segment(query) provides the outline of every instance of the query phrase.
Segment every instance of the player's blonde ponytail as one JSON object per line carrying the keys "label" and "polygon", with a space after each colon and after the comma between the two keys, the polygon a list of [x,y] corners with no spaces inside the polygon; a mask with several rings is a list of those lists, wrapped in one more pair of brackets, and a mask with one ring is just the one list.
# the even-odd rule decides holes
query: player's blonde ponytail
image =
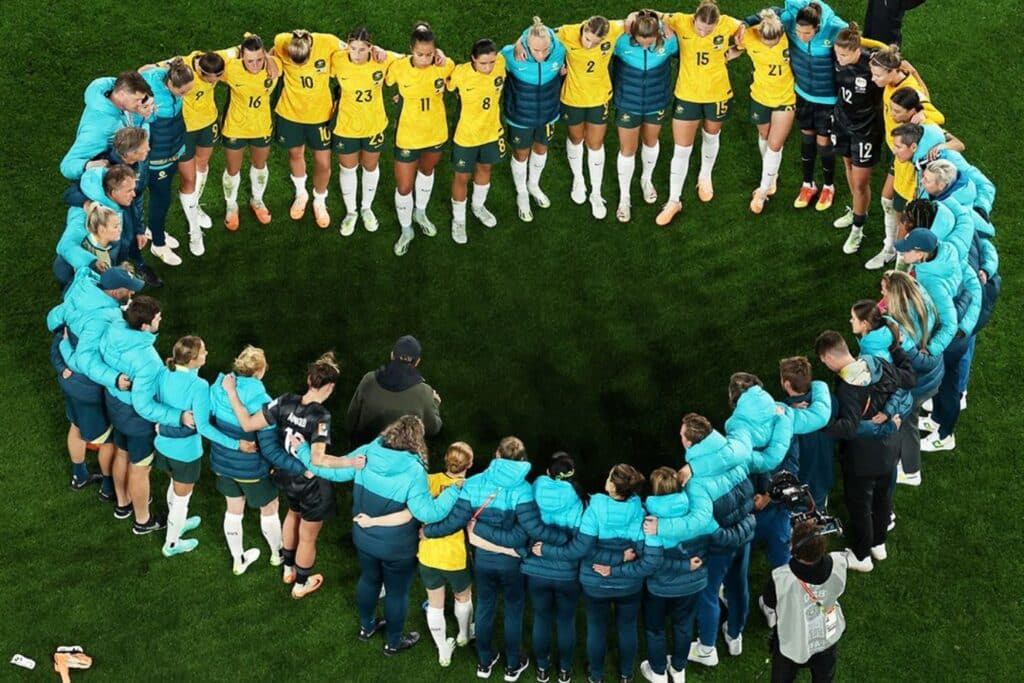
{"label": "player's blonde ponytail", "polygon": [[534,39],[545,42],[550,41],[550,35],[548,27],[543,22],[539,16],[534,16],[532,19],[532,23],[527,34],[527,40]]}
{"label": "player's blonde ponytail", "polygon": [[302,65],[308,60],[311,53],[313,41],[313,36],[308,30],[302,29],[296,29],[291,32],[291,39],[287,47],[287,53],[290,60],[297,65]]}
{"label": "player's blonde ponytail", "polygon": [[897,45],[892,44],[875,52],[871,59],[871,64],[890,71],[894,71],[899,68],[903,60],[900,49]]}
{"label": "player's blonde ponytail", "polygon": [[100,228],[107,226],[113,221],[119,221],[119,216],[116,211],[97,202],[93,202],[86,211],[86,227],[89,233],[96,237]]}
{"label": "player's blonde ponytail", "polygon": [[766,8],[759,12],[760,22],[758,25],[758,30],[762,39],[772,41],[780,38],[785,34],[785,29],[780,19],[774,10],[770,8]]}

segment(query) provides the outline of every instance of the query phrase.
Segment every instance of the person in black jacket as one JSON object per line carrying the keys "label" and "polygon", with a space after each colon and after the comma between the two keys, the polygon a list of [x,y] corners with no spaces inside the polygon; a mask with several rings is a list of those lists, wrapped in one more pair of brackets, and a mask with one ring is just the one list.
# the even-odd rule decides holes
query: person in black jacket
{"label": "person in black jacket", "polygon": [[902,45],[902,25],[905,12],[922,4],[926,0],[868,0],[863,36],[889,44]]}

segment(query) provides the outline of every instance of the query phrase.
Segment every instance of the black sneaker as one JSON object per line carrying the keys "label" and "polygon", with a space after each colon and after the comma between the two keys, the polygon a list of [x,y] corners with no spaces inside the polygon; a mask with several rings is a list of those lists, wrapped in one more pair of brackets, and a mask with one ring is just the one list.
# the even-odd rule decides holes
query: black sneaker
{"label": "black sneaker", "polygon": [[140,278],[149,286],[155,288],[161,288],[164,284],[162,279],[147,264],[143,264],[136,267],[136,276]]}
{"label": "black sneaker", "polygon": [[116,519],[123,520],[128,518],[132,516],[133,510],[133,506],[129,503],[128,505],[122,506],[115,504],[113,515]]}
{"label": "black sneaker", "polygon": [[381,618],[377,618],[372,629],[368,630],[360,627],[358,639],[365,642],[371,639],[386,626],[386,620]]}
{"label": "black sneaker", "polygon": [[70,489],[77,491],[81,490],[93,484],[101,482],[103,478],[103,475],[99,473],[93,473],[88,475],[85,479],[80,479],[74,476],[73,475],[70,484]]}
{"label": "black sneaker", "polygon": [[559,670],[558,679],[558,683],[571,683],[572,678],[572,674],[571,670]]}
{"label": "black sneaker", "polygon": [[394,656],[405,650],[409,649],[416,645],[420,640],[420,635],[416,632],[411,632],[407,634],[403,634],[398,645],[394,647],[387,644],[384,647],[384,654],[387,656]]}
{"label": "black sneaker", "polygon": [[109,502],[116,501],[116,496],[114,492],[107,493],[101,488],[98,493],[98,498],[103,502]]}
{"label": "black sneaker", "polygon": [[132,533],[136,535],[145,535],[155,531],[166,529],[166,518],[162,516],[151,514],[149,519],[144,525],[137,522],[133,522]]}
{"label": "black sneaker", "polygon": [[537,683],[549,683],[550,679],[550,671],[547,669],[537,667],[536,672],[536,679]]}
{"label": "black sneaker", "polygon": [[479,664],[477,668],[477,677],[483,679],[489,678],[494,668],[497,664],[500,658],[500,654],[496,653],[489,665]]}
{"label": "black sneaker", "polygon": [[506,667],[504,676],[504,680],[507,683],[514,683],[519,680],[520,676],[529,667],[529,658],[525,656],[521,656],[519,666],[515,667]]}

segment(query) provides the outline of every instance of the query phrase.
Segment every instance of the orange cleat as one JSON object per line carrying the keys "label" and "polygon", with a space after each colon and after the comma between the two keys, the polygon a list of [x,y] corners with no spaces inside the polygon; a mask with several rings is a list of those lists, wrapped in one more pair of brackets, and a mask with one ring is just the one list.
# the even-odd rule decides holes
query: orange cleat
{"label": "orange cleat", "polygon": [[714,195],[714,190],[712,182],[710,178],[706,179],[699,179],[697,187],[698,196],[700,200],[706,203],[711,201]]}
{"label": "orange cleat", "polygon": [[284,584],[289,585],[294,584],[296,577],[296,572],[293,566],[290,568],[286,566],[283,570],[282,576],[282,580]]}
{"label": "orange cleat", "polygon": [[815,185],[809,185],[803,184],[798,195],[793,204],[794,208],[801,209],[806,208],[818,193]]}
{"label": "orange cleat", "polygon": [[772,182],[767,194],[768,197],[772,197],[776,194],[777,190],[777,180],[778,176],[776,175],[772,180]]}
{"label": "orange cleat", "polygon": [[830,186],[824,186],[821,190],[815,208],[819,212],[828,210],[832,206],[835,192],[834,187]]}
{"label": "orange cleat", "polygon": [[329,212],[325,204],[319,204],[314,201],[313,208],[314,216],[317,226],[322,229],[328,228],[331,224]]}
{"label": "orange cleat", "polygon": [[291,594],[294,599],[301,599],[316,591],[323,585],[324,579],[322,574],[315,574],[309,576],[305,584],[294,584],[292,588]]}
{"label": "orange cleat", "polygon": [[255,200],[250,200],[250,207],[254,213],[257,219],[261,224],[266,225],[270,223],[272,219],[270,211],[263,202],[258,202]]}
{"label": "orange cleat", "polygon": [[238,208],[237,205],[228,209],[225,216],[225,227],[230,231],[237,231],[239,227],[239,221]]}
{"label": "orange cleat", "polygon": [[299,220],[303,218],[309,199],[308,193],[300,195],[297,195],[292,204],[290,210],[290,217],[294,220]]}
{"label": "orange cleat", "polygon": [[759,188],[753,191],[752,198],[749,206],[752,213],[757,214],[761,214],[767,201],[767,194]]}
{"label": "orange cleat", "polygon": [[666,226],[671,223],[675,216],[682,211],[682,206],[681,202],[671,201],[667,201],[657,216],[655,221],[658,226]]}

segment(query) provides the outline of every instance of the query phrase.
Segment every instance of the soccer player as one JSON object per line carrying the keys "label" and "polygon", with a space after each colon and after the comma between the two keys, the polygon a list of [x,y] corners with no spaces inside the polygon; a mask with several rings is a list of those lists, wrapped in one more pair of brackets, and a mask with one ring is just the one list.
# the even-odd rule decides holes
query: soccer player
{"label": "soccer player", "polygon": [[295,187],[295,198],[289,212],[293,220],[299,220],[304,216],[309,197],[306,187],[306,163],[304,153],[307,145],[312,149],[314,161],[313,196],[313,212],[317,224],[322,230],[330,226],[330,218],[326,204],[331,170],[331,139],[330,120],[334,106],[330,86],[333,56],[345,47],[337,36],[298,29],[290,32],[277,34],[274,41],[274,54],[282,62],[284,74],[282,93],[276,107],[276,135],[278,143],[288,150],[291,179]]}
{"label": "soccer player", "polygon": [[410,46],[410,58],[397,61],[388,70],[385,83],[398,89],[396,96],[401,108],[397,125],[395,148],[395,175],[396,181],[395,202],[401,233],[393,248],[395,255],[404,256],[415,236],[412,225],[414,221],[420,227],[425,235],[432,238],[438,232],[426,213],[434,182],[434,170],[439,161],[448,138],[446,113],[444,101],[445,83],[454,69],[454,63],[448,61],[438,66],[437,50],[434,32],[428,23],[422,22],[414,25]]}
{"label": "soccer player", "polygon": [[[201,518],[188,516],[188,506],[195,484],[200,476],[204,437],[223,447],[251,454],[256,452],[256,442],[229,437],[211,424],[210,387],[206,380],[198,375],[198,370],[205,365],[208,352],[205,344],[200,337],[190,335],[180,338],[174,345],[171,357],[166,360],[166,369],[160,372],[157,387],[158,400],[168,406],[193,413],[195,429],[179,435],[165,434],[159,431],[162,425],[157,426],[155,465],[169,474],[171,480],[167,493],[168,510],[166,538],[162,551],[165,558],[193,551],[198,545],[198,540],[182,538],[184,534],[199,526]],[[178,428],[176,423],[168,427]]]}
{"label": "soccer player", "polygon": [[627,32],[615,40],[612,67],[612,77],[619,144],[617,168],[620,195],[616,215],[619,222],[629,222],[631,215],[630,187],[635,169],[637,148],[641,147],[641,172],[640,183],[643,200],[650,205],[657,201],[657,194],[652,178],[660,150],[659,135],[666,116],[671,89],[671,60],[678,52],[678,41],[674,36],[666,38],[656,13],[650,10],[641,10],[630,15],[626,20]]}
{"label": "soccer player", "polygon": [[[550,208],[551,201],[540,188],[540,179],[547,160],[547,151],[553,137],[554,123],[559,119],[560,93],[566,60],[566,49],[556,38],[554,31],[546,26],[535,15],[532,25],[524,31],[516,43],[505,46],[500,52],[506,61],[508,72],[503,100],[503,112],[508,128],[509,139],[513,149],[510,167],[516,193],[516,200],[519,220],[532,223],[533,217],[530,198],[541,208]],[[516,47],[521,43],[526,47],[523,59],[515,58]]]}
{"label": "soccer player", "polygon": [[458,94],[459,113],[453,140],[452,162],[454,167],[454,177],[452,185],[452,239],[458,244],[465,244],[468,240],[466,232],[466,204],[469,180],[474,179],[471,206],[473,215],[488,229],[497,226],[497,219],[485,206],[490,186],[492,166],[501,161],[505,153],[504,133],[500,118],[500,101],[506,77],[506,62],[493,41],[487,38],[478,40],[472,45],[470,62],[456,66],[448,80],[447,89]]}
{"label": "soccer player", "polygon": [[[333,133],[332,146],[339,163],[339,182],[346,213],[341,222],[340,231],[341,236],[352,236],[359,216],[368,232],[375,232],[380,225],[372,209],[380,176],[379,159],[384,145],[388,119],[384,108],[383,87],[386,73],[392,64],[404,56],[391,52],[383,52],[383,62],[372,59],[374,47],[370,33],[364,26],[347,34],[347,49],[336,52],[331,60],[331,72],[340,87],[339,113]],[[357,204],[357,169],[362,166],[362,200]]]}
{"label": "soccer player", "polygon": [[674,93],[673,128],[674,151],[671,163],[668,200],[656,218],[656,225],[667,226],[682,209],[681,196],[697,131],[702,130],[701,164],[698,179],[698,195],[701,201],[708,202],[714,197],[712,173],[719,151],[719,137],[724,121],[729,117],[733,93],[726,65],[726,56],[730,40],[741,46],[746,26],[730,16],[723,15],[713,0],[702,0],[693,14],[677,13],[663,16],[663,21],[679,38],[680,53],[679,58],[680,66]]}
{"label": "soccer player", "polygon": [[93,202],[86,211],[73,206],[69,211],[64,232],[57,246],[53,268],[55,277],[63,292],[71,282],[76,271],[83,267],[89,267],[100,273],[115,265],[119,265],[120,240],[122,231],[120,215],[115,210],[98,203]]}
{"label": "soccer player", "polygon": [[795,119],[796,100],[794,75],[790,63],[790,43],[783,24],[773,9],[764,9],[758,15],[760,22],[745,33],[742,46],[730,48],[726,59],[736,59],[742,51],[750,58],[754,68],[750,94],[750,118],[758,132],[758,144],[762,161],[761,184],[753,192],[750,207],[751,213],[760,214],[769,198],[775,194],[784,145]]}
{"label": "soccer player", "polygon": [[269,171],[266,165],[273,131],[270,98],[280,78],[273,73],[280,74],[283,67],[277,57],[268,55],[259,36],[250,34],[245,37],[239,48],[239,58],[226,60],[223,80],[229,89],[230,95],[222,129],[225,164],[222,182],[226,206],[225,225],[230,232],[239,228],[237,197],[244,151],[248,146],[250,155],[251,208],[260,224],[269,224],[272,217],[262,198],[269,180]]}

